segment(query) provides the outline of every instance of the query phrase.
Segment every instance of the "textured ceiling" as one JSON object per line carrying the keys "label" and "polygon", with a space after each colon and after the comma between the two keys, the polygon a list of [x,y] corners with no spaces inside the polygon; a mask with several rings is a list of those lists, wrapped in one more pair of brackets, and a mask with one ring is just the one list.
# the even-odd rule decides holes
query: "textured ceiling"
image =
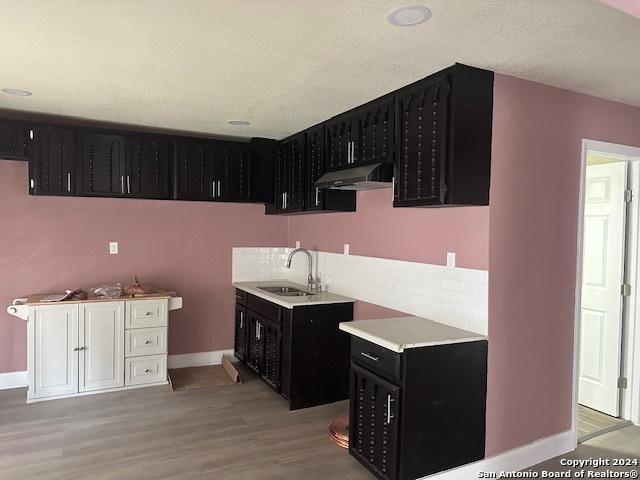
{"label": "textured ceiling", "polygon": [[[0,0],[0,88],[19,88],[34,92],[32,97],[13,97],[0,93],[0,108],[39,112],[212,134],[280,138],[458,62],[640,106],[640,20],[594,0],[430,0],[422,2],[434,12],[429,22],[413,28],[398,28],[386,23],[387,13],[404,1],[374,0],[83,0]],[[249,120],[251,125],[243,128],[228,125],[228,120]]]}

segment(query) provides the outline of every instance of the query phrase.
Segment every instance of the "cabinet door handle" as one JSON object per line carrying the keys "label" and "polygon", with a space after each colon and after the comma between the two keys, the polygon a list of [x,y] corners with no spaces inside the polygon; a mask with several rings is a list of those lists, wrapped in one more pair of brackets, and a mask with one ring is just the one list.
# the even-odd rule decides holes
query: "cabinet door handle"
{"label": "cabinet door handle", "polygon": [[127,193],[130,194],[130,175],[127,175]]}
{"label": "cabinet door handle", "polygon": [[74,346],[73,351],[78,351],[81,349],[79,347],[75,347]]}
{"label": "cabinet door handle", "polygon": [[147,368],[147,369],[144,370],[144,373],[150,373],[151,371],[151,370]]}
{"label": "cabinet door handle", "polygon": [[256,336],[257,340],[260,340],[261,334],[261,325],[262,324],[258,323],[257,324]]}
{"label": "cabinet door handle", "polygon": [[216,181],[212,180],[211,189],[211,194],[212,198],[215,198],[215,182]]}
{"label": "cabinet door handle", "polygon": [[242,329],[244,325],[243,326],[244,314],[243,312],[240,312],[240,329]]}
{"label": "cabinet door handle", "polygon": [[70,192],[71,192],[71,175],[70,171],[67,175],[67,191]]}
{"label": "cabinet door handle", "polygon": [[391,403],[393,400],[393,399],[389,393],[387,396],[387,425],[390,425],[391,421],[394,417],[391,414]]}
{"label": "cabinet door handle", "polygon": [[220,198],[221,196],[221,182],[219,179],[217,182],[217,197]]}
{"label": "cabinet door handle", "polygon": [[366,352],[361,352],[361,355],[375,362],[378,362],[380,357]]}
{"label": "cabinet door handle", "polygon": [[146,340],[145,343],[145,345],[151,344],[152,343],[151,340]]}
{"label": "cabinet door handle", "polygon": [[121,193],[124,194],[124,176],[121,176]]}
{"label": "cabinet door handle", "polygon": [[315,189],[315,205],[318,206],[319,204],[319,189],[317,186]]}

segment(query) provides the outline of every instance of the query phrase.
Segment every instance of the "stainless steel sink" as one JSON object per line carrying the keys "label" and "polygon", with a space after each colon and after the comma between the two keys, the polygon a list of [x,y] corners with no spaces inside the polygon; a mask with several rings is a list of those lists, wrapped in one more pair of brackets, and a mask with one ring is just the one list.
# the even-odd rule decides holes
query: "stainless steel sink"
{"label": "stainless steel sink", "polygon": [[307,296],[314,294],[294,287],[286,286],[265,286],[263,287],[257,287],[260,289],[276,295],[283,296]]}

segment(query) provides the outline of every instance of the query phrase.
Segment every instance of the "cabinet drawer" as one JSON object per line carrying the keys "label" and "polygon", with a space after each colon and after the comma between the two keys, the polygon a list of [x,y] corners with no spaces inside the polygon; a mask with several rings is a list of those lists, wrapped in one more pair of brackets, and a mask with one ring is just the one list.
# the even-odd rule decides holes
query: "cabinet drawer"
{"label": "cabinet drawer", "polygon": [[397,353],[390,350],[357,337],[353,336],[351,344],[351,355],[354,362],[372,371],[389,380],[393,381],[400,382],[401,378],[401,360],[402,354]]}
{"label": "cabinet drawer", "polygon": [[158,327],[156,328],[148,328],[127,330],[125,336],[125,356],[130,357],[160,354],[167,353],[167,327]]}
{"label": "cabinet drawer", "polygon": [[280,313],[281,311],[281,307],[266,300],[260,298],[253,295],[249,294],[247,300],[247,307],[248,309],[258,313],[267,319],[277,324],[281,323]]}
{"label": "cabinet drawer", "polygon": [[151,356],[128,358],[125,359],[125,386],[167,381],[166,359],[166,355]]}
{"label": "cabinet drawer", "polygon": [[125,328],[130,329],[167,326],[167,299],[162,299],[158,300],[139,300],[126,302],[126,319]]}

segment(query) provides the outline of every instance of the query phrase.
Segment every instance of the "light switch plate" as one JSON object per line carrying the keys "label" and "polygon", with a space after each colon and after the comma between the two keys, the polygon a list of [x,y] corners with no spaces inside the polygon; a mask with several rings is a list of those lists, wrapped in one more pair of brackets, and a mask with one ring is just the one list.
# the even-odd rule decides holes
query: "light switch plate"
{"label": "light switch plate", "polygon": [[456,256],[455,252],[447,252],[447,267],[454,268],[456,264]]}
{"label": "light switch plate", "polygon": [[344,255],[349,255],[350,249],[350,245],[348,244],[344,244]]}
{"label": "light switch plate", "polygon": [[113,255],[119,253],[119,247],[118,242],[109,242],[109,253]]}

